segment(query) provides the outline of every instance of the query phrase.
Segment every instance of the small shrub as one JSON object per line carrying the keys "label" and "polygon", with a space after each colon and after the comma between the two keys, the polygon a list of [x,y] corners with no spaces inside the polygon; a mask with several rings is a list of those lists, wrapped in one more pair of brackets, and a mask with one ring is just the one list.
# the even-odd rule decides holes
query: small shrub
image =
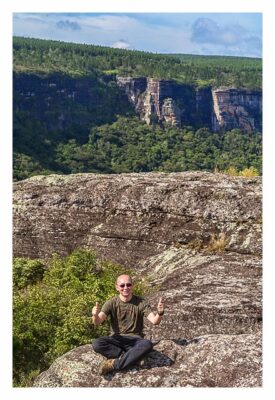
{"label": "small shrub", "polygon": [[230,166],[225,172],[227,175],[234,176],[238,176],[239,174],[237,170],[234,166]]}
{"label": "small shrub", "polygon": [[206,248],[207,251],[220,252],[224,252],[227,242],[225,234],[223,232],[218,235],[212,234],[211,235],[209,243]]}
{"label": "small shrub", "polygon": [[232,176],[241,176],[249,178],[252,177],[259,176],[259,174],[258,170],[254,167],[252,166],[248,168],[242,169],[244,170],[238,171],[235,166],[230,166],[227,170],[223,171],[225,172],[225,174]]}
{"label": "small shrub", "polygon": [[259,176],[259,172],[258,171],[255,167],[251,166],[251,167],[243,169],[244,170],[240,171],[239,175],[245,177],[249,178],[252,177]]}

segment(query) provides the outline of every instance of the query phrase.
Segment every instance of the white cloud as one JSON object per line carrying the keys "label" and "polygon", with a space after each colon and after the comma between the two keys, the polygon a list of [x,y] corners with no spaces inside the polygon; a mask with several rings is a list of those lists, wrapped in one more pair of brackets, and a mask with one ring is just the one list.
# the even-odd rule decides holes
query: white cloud
{"label": "white cloud", "polygon": [[112,47],[120,49],[128,49],[130,48],[130,44],[125,41],[122,39],[118,41],[113,44]]}
{"label": "white cloud", "polygon": [[14,34],[16,35],[66,41],[70,42],[91,44],[121,48],[163,53],[219,54],[235,55],[261,56],[261,37],[253,34],[246,29],[233,17],[231,26],[227,20],[219,22],[206,16],[195,19],[193,13],[192,18],[183,13],[183,23],[179,24],[179,15],[177,15],[177,24],[164,25],[162,18],[159,25],[157,17],[153,14],[147,18],[141,17],[137,14],[94,14],[32,13],[14,14]]}

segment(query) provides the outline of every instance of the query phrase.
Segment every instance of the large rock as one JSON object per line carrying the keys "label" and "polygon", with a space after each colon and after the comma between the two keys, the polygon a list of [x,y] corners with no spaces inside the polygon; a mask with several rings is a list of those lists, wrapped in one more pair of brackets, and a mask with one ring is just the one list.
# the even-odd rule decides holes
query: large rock
{"label": "large rock", "polygon": [[95,353],[90,345],[85,345],[72,350],[56,360],[49,369],[41,374],[34,383],[34,387],[162,387],[256,387],[262,385],[261,376],[261,338],[259,334],[245,334],[241,335],[208,335],[195,338],[189,341],[183,339],[175,341],[171,340],[161,340],[147,356],[142,367],[137,366],[125,371],[109,374],[104,377],[97,374],[100,363],[105,359],[100,355]]}
{"label": "large rock", "polygon": [[57,252],[65,255],[78,247],[95,248],[100,257],[135,268],[136,277],[149,283],[146,296],[155,310],[160,295],[165,299],[166,311],[162,323],[154,328],[146,322],[145,335],[157,343],[153,351],[147,358],[145,368],[123,372],[104,378],[98,376],[97,369],[103,358],[93,352],[89,344],[73,350],[55,361],[53,365],[36,380],[35,386],[84,386],[88,387],[109,386],[129,386],[152,387],[193,386],[245,387],[261,385],[261,315],[262,311],[261,268],[261,178],[243,178],[202,172],[106,175],[84,174],[65,176],[38,176],[14,184],[14,237],[13,246],[15,256],[39,257],[46,258]]}
{"label": "large rock", "polygon": [[146,323],[147,335],[155,339],[160,337],[171,338],[186,337],[190,339],[196,335],[215,334],[235,334],[252,333],[261,329],[262,309],[262,277],[261,258],[254,255],[246,255],[229,252],[222,254],[210,254],[184,248],[173,248],[159,255],[147,259],[142,268],[138,271],[140,276],[144,276],[149,280],[151,285],[148,297],[151,303],[156,306],[159,297],[163,297],[166,305],[166,317],[159,326],[153,328]]}
{"label": "large rock", "polygon": [[14,184],[14,236],[13,247],[15,256],[48,258],[55,252],[65,255],[78,247],[95,248],[101,257],[135,268],[147,259],[170,249],[175,246],[207,247],[213,237],[217,240],[223,238],[226,251],[257,255],[261,254],[261,177],[256,177],[251,179],[203,172],[185,172],[181,173],[154,173],[107,175],[88,174],[37,176]]}

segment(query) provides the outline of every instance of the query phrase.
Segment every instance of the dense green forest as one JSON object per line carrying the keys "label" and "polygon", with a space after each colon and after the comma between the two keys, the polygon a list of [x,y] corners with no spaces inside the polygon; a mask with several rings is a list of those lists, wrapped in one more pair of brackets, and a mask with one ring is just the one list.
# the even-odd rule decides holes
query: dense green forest
{"label": "dense green forest", "polygon": [[262,137],[260,132],[244,133],[236,129],[230,132],[216,133],[210,132],[209,127],[195,126],[187,126],[179,128],[154,125],[148,126],[137,118],[133,107],[116,83],[116,75],[146,76],[171,79],[197,86],[206,85],[216,86],[223,85],[257,89],[261,88],[262,66],[260,59],[234,57],[179,55],[166,55],[116,49],[106,47],[15,37],[13,42],[14,52],[13,142],[14,180],[20,180],[37,174],[89,172],[104,173],[203,170],[212,171],[216,169],[224,171],[233,166],[238,171],[252,167],[261,174]]}
{"label": "dense green forest", "polygon": [[[79,249],[74,251],[65,258],[55,255],[47,262],[37,259],[15,258],[13,265],[13,348],[14,362],[13,366],[15,386],[31,386],[32,381],[42,370],[47,369],[55,359],[76,346],[91,343],[91,339],[109,333],[110,326],[108,321],[95,328],[91,323],[91,310],[97,300],[101,304],[111,297],[117,294],[114,283],[118,275],[125,273],[133,275],[132,271],[107,261],[101,262],[94,251],[90,250]],[[135,293],[141,295],[146,292],[146,283],[137,281],[135,285]]]}
{"label": "dense green forest", "polygon": [[55,41],[14,37],[13,44],[14,51],[13,56],[14,70],[18,72],[40,73],[61,72],[73,76],[94,76],[115,75],[146,76],[169,79],[173,79],[182,83],[193,83],[198,85],[225,86],[235,86],[239,88],[262,89],[262,60],[255,58],[220,56],[169,55],[130,50],[125,50],[93,45],[77,44]]}
{"label": "dense green forest", "polygon": [[216,168],[222,171],[226,170],[230,167],[234,167],[239,171],[252,166],[261,174],[261,149],[262,137],[260,133],[244,134],[238,130],[234,130],[221,134],[214,133],[205,128],[194,130],[190,127],[182,129],[178,128],[162,128],[158,126],[149,126],[135,118],[127,118],[121,117],[111,124],[105,124],[91,129],[87,143],[81,144],[75,139],[70,139],[66,142],[46,143],[41,144],[39,137],[31,137],[29,144],[32,150],[29,154],[22,146],[22,152],[16,154],[14,158],[14,175],[16,179],[23,179],[31,175],[52,173],[56,172],[65,174],[85,172],[106,173],[138,172],[161,171],[166,172],[196,170],[205,170],[212,171]]}

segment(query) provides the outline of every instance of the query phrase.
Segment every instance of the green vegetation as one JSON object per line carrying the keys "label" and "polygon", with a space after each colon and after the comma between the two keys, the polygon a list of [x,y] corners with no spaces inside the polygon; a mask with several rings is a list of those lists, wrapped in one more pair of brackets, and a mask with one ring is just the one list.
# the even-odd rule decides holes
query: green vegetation
{"label": "green vegetation", "polygon": [[[107,262],[100,262],[93,251],[78,249],[65,258],[55,255],[48,261],[47,266],[40,260],[34,260],[19,258],[14,259],[13,294],[13,322],[14,344],[14,386],[30,386],[33,378],[52,363],[54,359],[75,347],[86,344],[91,343],[91,339],[110,332],[108,321],[96,328],[91,323],[91,310],[97,300],[102,305],[107,299],[117,294],[114,284],[118,275],[132,272],[120,266]],[[145,284],[137,283],[135,287],[135,293],[141,295],[145,289]]]}
{"label": "green vegetation", "polygon": [[158,54],[140,51],[117,49],[108,47],[43,40],[14,37],[13,45],[14,49],[14,68],[15,72],[42,73],[61,72],[67,75],[75,77],[88,76],[113,76],[111,75],[149,76],[157,78],[173,79],[183,83],[193,83],[198,85],[227,86],[245,87],[252,89],[260,89],[262,85],[262,60],[255,58],[216,56],[172,55]]}
{"label": "green vegetation", "polygon": [[[45,160],[36,161],[36,164],[29,162],[24,156],[16,154],[14,158],[14,173],[16,179],[43,173],[56,172],[65,174],[86,172],[105,173],[140,172],[158,171],[171,172],[175,171],[202,170],[214,171],[217,167],[221,172],[233,166],[237,171],[252,167],[261,174],[262,135],[260,133],[244,134],[238,130],[234,130],[221,134],[214,133],[205,128],[194,130],[190,127],[181,129],[168,127],[150,126],[136,118],[129,118],[119,117],[116,122],[91,128],[87,142],[83,144],[77,143],[77,139],[71,139],[66,142],[61,142],[56,145],[54,152],[44,153]],[[55,169],[51,168],[54,163]]]}

